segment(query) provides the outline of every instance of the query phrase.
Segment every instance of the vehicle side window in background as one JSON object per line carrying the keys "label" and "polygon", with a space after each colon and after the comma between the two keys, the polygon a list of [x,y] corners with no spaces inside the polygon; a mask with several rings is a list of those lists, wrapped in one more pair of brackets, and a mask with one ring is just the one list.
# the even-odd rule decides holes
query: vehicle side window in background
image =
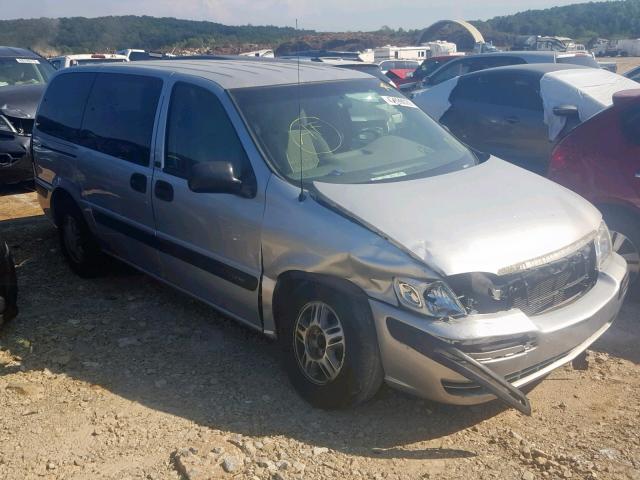
{"label": "vehicle side window in background", "polygon": [[634,106],[626,110],[621,113],[621,119],[622,131],[627,141],[635,145],[640,145],[640,105]]}
{"label": "vehicle side window in background", "polygon": [[202,162],[230,161],[242,175],[248,165],[248,158],[232,124],[218,98],[211,92],[203,88],[185,83],[175,83],[171,97],[167,125],[164,169],[166,173],[183,178],[188,178],[191,168],[194,164]]}
{"label": "vehicle side window in background", "polygon": [[543,111],[542,99],[539,94],[539,81],[516,75],[488,75],[476,75],[470,78],[466,78],[458,84],[451,97],[452,101],[462,100],[536,111]]}
{"label": "vehicle side window in background", "polygon": [[635,81],[640,82],[640,68],[638,68],[627,74],[629,77],[629,78]]}
{"label": "vehicle side window in background", "polygon": [[37,128],[42,132],[58,138],[72,142],[77,142],[86,102],[96,75],[92,73],[70,73],[61,75],[54,79],[48,87],[41,103],[36,123]]}
{"label": "vehicle side window in background", "polygon": [[500,95],[500,93],[492,81],[492,78],[485,75],[475,75],[473,76],[461,79],[450,98],[452,102],[459,101],[457,100],[479,103],[493,104]]}
{"label": "vehicle side window in background", "polygon": [[461,72],[465,73],[467,68],[462,61],[453,61],[446,66],[440,71],[433,76],[431,83],[432,85],[436,85],[453,78],[458,76],[462,74]]}
{"label": "vehicle side window in background", "polygon": [[88,101],[81,133],[81,143],[88,148],[134,163],[145,166],[149,164],[151,142],[157,107],[162,87],[162,80],[151,77],[106,73],[97,76]]}
{"label": "vehicle side window in background", "polygon": [[543,105],[540,90],[539,79],[516,75],[507,75],[496,78],[496,90],[501,93],[496,100],[497,105],[509,106],[515,108],[543,112]]}

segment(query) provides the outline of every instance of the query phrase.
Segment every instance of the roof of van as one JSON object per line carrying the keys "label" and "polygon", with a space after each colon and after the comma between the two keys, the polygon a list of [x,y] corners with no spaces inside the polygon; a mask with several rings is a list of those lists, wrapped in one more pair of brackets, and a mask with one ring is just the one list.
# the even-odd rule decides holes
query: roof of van
{"label": "roof of van", "polygon": [[26,49],[14,47],[0,46],[0,57],[12,57],[35,58],[42,58],[38,56],[38,55],[31,51]]}
{"label": "roof of van", "polygon": [[75,67],[78,69],[114,72],[118,71],[147,70],[156,72],[177,73],[204,78],[215,82],[225,89],[245,88],[277,85],[296,84],[298,80],[298,70],[301,83],[371,78],[370,75],[353,70],[334,67],[313,62],[302,62],[280,61],[271,59],[262,61],[248,60],[161,60],[132,62],[127,64],[105,64],[98,66]]}

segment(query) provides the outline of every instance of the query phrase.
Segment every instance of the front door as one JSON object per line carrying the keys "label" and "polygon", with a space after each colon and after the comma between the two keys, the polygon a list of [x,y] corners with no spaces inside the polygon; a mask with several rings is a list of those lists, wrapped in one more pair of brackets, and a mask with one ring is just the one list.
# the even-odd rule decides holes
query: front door
{"label": "front door", "polygon": [[163,123],[165,129],[163,145],[158,145],[158,151],[161,155],[154,177],[152,192],[163,275],[168,282],[252,325],[262,327],[258,311],[261,270],[261,229],[264,207],[264,187],[257,188],[257,193],[251,198],[230,194],[193,192],[188,185],[191,167],[197,163],[223,161],[232,162],[242,181],[255,184],[255,175],[234,126],[222,103],[229,102],[223,91],[217,91],[211,82],[193,80],[177,81],[173,86]]}

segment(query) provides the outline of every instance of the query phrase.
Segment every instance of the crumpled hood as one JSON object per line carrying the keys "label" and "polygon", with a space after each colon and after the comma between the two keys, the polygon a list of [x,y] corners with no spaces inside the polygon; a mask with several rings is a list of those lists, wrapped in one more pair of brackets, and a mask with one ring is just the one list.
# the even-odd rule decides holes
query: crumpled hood
{"label": "crumpled hood", "polygon": [[556,252],[571,245],[598,229],[602,217],[597,209],[578,195],[544,178],[493,157],[486,162],[468,169],[424,179],[397,182],[355,185],[334,184],[314,182],[314,186],[325,197],[364,223],[379,231],[421,259],[429,266],[445,275],[473,272],[499,273],[503,269]]}
{"label": "crumpled hood", "polygon": [[0,88],[0,113],[13,117],[30,119],[34,118],[40,100],[46,87],[43,83],[38,85],[6,86]]}

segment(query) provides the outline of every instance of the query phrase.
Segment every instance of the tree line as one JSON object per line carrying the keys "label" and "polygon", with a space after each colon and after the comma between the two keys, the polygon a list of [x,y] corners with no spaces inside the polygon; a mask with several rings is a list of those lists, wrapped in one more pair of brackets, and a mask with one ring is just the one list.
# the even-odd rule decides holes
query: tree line
{"label": "tree line", "polygon": [[[126,48],[141,48],[153,51],[197,50],[218,53],[237,53],[241,50],[279,46],[286,51],[302,47],[347,50],[369,48],[390,43],[402,45],[414,43],[417,37],[418,30],[392,29],[386,26],[374,32],[352,32],[332,33],[307,30],[299,31],[291,27],[261,26],[229,26],[218,23],[143,16],[112,16],[96,18],[73,17],[52,19],[48,18],[9,20],[0,21],[0,45],[30,48],[45,54],[64,53],[103,52]],[[577,4],[540,10],[530,10],[507,16],[496,17],[486,21],[473,21],[486,38],[500,45],[511,46],[519,35],[544,35],[567,36],[585,43],[594,37],[617,38],[640,38],[640,0],[616,0]]]}

